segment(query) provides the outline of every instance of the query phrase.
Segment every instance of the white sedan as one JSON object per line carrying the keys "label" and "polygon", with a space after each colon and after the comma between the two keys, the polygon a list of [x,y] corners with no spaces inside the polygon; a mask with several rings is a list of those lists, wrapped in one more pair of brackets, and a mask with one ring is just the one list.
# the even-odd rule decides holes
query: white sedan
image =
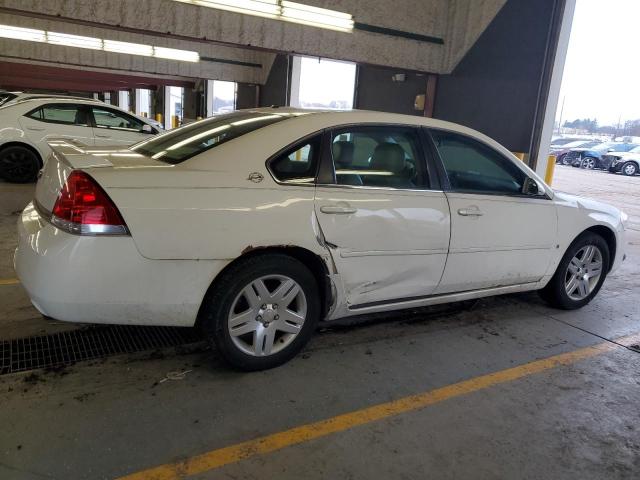
{"label": "white sedan", "polygon": [[51,152],[48,142],[55,139],[65,139],[78,145],[84,146],[131,145],[158,133],[158,129],[151,120],[138,117],[118,108],[95,100],[70,97],[22,94],[0,107],[0,177],[8,181],[21,183],[33,181]]}
{"label": "white sedan", "polygon": [[231,365],[248,370],[274,367],[293,357],[306,344],[318,321],[538,289],[551,304],[564,309],[580,308],[596,295],[606,277],[624,258],[625,215],[611,206],[553,191],[505,148],[484,135],[458,125],[425,118],[373,112],[315,112],[274,108],[240,111],[203,120],[121,150],[90,150],[58,141],[38,183],[35,198],[21,215],[15,268],[34,305],[46,316],[65,321],[149,325],[200,326]]}

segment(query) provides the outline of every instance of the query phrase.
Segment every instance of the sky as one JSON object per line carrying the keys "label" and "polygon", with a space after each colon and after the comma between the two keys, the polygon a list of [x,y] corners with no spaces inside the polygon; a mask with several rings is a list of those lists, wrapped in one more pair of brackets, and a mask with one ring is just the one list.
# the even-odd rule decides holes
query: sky
{"label": "sky", "polygon": [[562,121],[580,118],[597,118],[599,125],[616,125],[620,119],[623,125],[625,120],[640,119],[640,0],[577,0],[576,8],[566,62],[556,118],[558,121],[564,97],[564,109]]}

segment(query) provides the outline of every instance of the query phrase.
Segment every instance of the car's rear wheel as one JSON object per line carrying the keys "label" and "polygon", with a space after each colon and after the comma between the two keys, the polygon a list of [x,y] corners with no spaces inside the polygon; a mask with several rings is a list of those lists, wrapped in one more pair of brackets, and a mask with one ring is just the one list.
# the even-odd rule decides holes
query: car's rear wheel
{"label": "car's rear wheel", "polygon": [[579,308],[587,304],[597,294],[603,283],[609,270],[610,260],[610,253],[606,241],[600,236],[591,232],[586,232],[575,240],[570,246],[561,260],[554,275],[549,283],[541,292],[542,297],[555,307],[569,310]]}
{"label": "car's rear wheel", "polygon": [[567,166],[571,164],[571,159],[569,159],[567,154],[563,154],[558,158],[558,162],[562,164],[563,165]]}
{"label": "car's rear wheel", "polygon": [[622,169],[621,169],[624,174],[625,175],[629,176],[633,176],[637,174],[638,170],[638,165],[633,162],[628,162],[623,165]]}
{"label": "car's rear wheel", "polygon": [[279,366],[294,357],[308,341],[314,331],[320,315],[320,306],[317,283],[313,275],[306,266],[294,258],[281,254],[265,254],[241,260],[224,273],[216,283],[212,294],[206,299],[201,312],[201,321],[208,339],[214,343],[226,362],[236,368],[248,371],[261,370]]}
{"label": "car's rear wheel", "polygon": [[0,176],[9,182],[16,183],[26,183],[35,181],[40,167],[40,160],[37,154],[28,148],[17,145],[13,145],[5,148],[0,151]]}
{"label": "car's rear wheel", "polygon": [[592,157],[587,157],[583,159],[581,166],[581,168],[588,169],[594,169],[596,166],[596,159]]}

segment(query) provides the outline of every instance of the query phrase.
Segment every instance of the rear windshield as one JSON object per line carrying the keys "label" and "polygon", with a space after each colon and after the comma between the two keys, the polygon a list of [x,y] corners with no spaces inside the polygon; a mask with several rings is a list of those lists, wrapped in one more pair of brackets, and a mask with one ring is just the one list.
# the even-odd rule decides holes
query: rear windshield
{"label": "rear windshield", "polygon": [[285,113],[269,113],[250,111],[242,111],[217,116],[195,123],[161,135],[156,136],[149,140],[134,145],[131,149],[143,155],[169,163],[174,164],[180,163],[194,156],[230,140],[271,124],[279,122],[293,115]]}

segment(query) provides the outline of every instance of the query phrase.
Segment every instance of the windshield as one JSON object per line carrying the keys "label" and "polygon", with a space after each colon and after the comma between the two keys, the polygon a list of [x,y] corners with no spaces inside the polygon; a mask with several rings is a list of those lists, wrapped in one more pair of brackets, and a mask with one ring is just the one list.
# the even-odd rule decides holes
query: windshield
{"label": "windshield", "polygon": [[18,95],[8,92],[3,92],[1,93],[0,94],[0,106],[16,98],[17,96]]}
{"label": "windshield", "polygon": [[597,152],[606,151],[610,148],[611,148],[616,144],[610,143],[603,143],[601,144],[596,146],[592,148],[592,150]]}
{"label": "windshield", "polygon": [[628,152],[632,153],[640,153],[640,146],[637,146],[635,147]]}
{"label": "windshield", "polygon": [[143,155],[169,163],[174,164],[180,163],[196,155],[228,141],[258,129],[282,121],[295,115],[288,113],[268,113],[252,111],[241,111],[213,117],[185,126],[134,145],[131,149]]}

